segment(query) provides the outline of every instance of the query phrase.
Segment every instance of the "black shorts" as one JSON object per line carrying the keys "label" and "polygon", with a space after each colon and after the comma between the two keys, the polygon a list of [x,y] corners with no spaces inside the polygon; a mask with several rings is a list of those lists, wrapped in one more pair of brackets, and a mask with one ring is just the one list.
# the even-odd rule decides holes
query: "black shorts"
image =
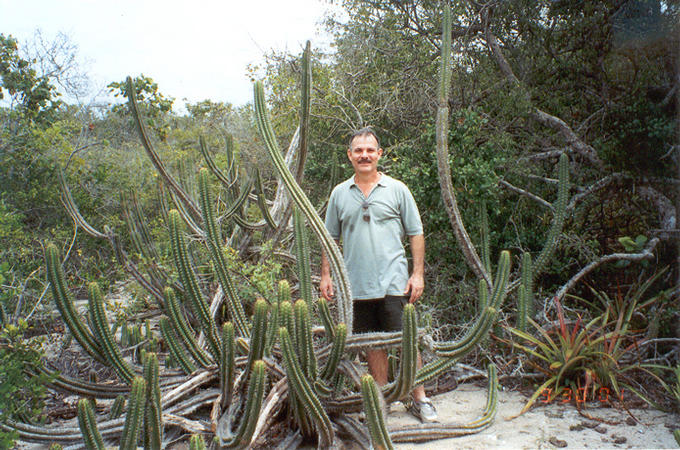
{"label": "black shorts", "polygon": [[382,332],[402,331],[402,316],[403,308],[408,302],[409,296],[398,296],[388,295],[383,298],[376,299],[356,300],[353,303],[353,333]]}

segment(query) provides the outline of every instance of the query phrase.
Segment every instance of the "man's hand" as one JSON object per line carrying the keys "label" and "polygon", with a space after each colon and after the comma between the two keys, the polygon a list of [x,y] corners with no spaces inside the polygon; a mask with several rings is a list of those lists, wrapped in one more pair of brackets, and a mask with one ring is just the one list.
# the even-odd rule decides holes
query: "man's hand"
{"label": "man's hand", "polygon": [[409,279],[404,292],[404,296],[410,293],[409,303],[415,303],[421,296],[424,290],[424,279],[422,275],[413,274]]}
{"label": "man's hand", "polygon": [[334,292],[333,288],[333,284],[330,276],[326,276],[322,275],[319,288],[321,293],[322,297],[328,301],[333,301]]}

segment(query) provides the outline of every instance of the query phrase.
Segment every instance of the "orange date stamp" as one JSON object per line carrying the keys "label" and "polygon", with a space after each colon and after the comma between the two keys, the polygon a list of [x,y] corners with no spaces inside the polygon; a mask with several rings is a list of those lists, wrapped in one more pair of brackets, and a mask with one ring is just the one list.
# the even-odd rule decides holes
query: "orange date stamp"
{"label": "orange date stamp", "polygon": [[608,387],[601,387],[595,391],[587,392],[585,388],[579,388],[575,391],[570,388],[564,389],[559,395],[555,395],[553,388],[547,388],[542,391],[540,397],[540,401],[547,404],[557,401],[561,403],[569,403],[573,401],[580,403],[592,402],[609,403],[611,398],[623,402],[624,394],[623,388],[617,396],[614,391],[613,393]]}

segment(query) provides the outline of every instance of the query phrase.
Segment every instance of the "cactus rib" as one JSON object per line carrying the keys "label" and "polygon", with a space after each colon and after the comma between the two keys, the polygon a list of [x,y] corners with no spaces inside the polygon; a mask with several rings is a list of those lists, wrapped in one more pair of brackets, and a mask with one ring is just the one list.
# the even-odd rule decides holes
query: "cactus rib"
{"label": "cactus rib", "polygon": [[382,409],[380,405],[378,388],[372,376],[367,374],[361,377],[361,390],[365,414],[370,436],[373,446],[377,450],[384,450],[393,449],[392,441],[385,425]]}
{"label": "cactus rib", "polygon": [[96,421],[91,401],[88,399],[80,399],[78,403],[78,419],[79,427],[83,436],[85,445],[88,450],[103,450],[105,447],[102,437],[97,427]]}

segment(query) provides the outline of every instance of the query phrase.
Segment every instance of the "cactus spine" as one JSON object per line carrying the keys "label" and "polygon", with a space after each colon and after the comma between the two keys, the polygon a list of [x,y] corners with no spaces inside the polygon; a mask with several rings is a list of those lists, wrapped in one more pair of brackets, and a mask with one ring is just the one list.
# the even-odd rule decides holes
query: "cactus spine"
{"label": "cactus spine", "polygon": [[123,358],[119,348],[112,335],[104,311],[102,294],[97,284],[93,282],[89,286],[88,290],[89,296],[89,315],[91,323],[99,345],[107,359],[108,363],[113,367],[120,378],[129,384],[134,377],[134,373],[131,367]]}
{"label": "cactus spine", "polygon": [[89,450],[102,450],[105,448],[102,437],[97,427],[96,421],[92,405],[89,399],[83,399],[78,400],[78,419],[79,427],[83,436],[85,446]]}
{"label": "cactus spine", "polygon": [[369,431],[373,447],[377,450],[384,450],[393,449],[393,445],[386,427],[380,403],[378,389],[372,376],[367,374],[361,377],[361,389],[364,408]]}
{"label": "cactus spine", "polygon": [[120,443],[120,450],[136,450],[138,441],[140,429],[142,428],[146,399],[147,384],[143,377],[135,377],[133,381],[129,401],[128,410],[126,416],[123,432]]}

